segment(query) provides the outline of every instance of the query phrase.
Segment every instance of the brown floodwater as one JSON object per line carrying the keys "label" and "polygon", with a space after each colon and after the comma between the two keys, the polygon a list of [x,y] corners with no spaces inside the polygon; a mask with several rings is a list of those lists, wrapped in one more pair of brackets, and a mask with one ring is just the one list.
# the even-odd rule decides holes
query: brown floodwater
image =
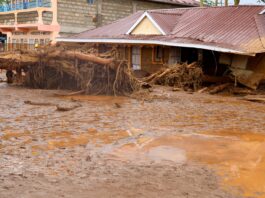
{"label": "brown floodwater", "polygon": [[127,144],[115,150],[111,155],[119,159],[128,161],[133,160],[143,161],[147,159],[157,161],[165,160],[177,163],[184,163],[189,161],[205,165],[214,170],[221,178],[223,188],[231,191],[231,187],[235,187],[233,194],[234,193],[241,193],[246,197],[250,197],[265,198],[265,192],[265,134],[259,133],[254,133],[250,131],[242,131],[231,129],[225,129],[227,130],[213,131],[208,131],[195,134],[168,136],[164,136],[150,139],[147,144],[139,147],[139,144]]}

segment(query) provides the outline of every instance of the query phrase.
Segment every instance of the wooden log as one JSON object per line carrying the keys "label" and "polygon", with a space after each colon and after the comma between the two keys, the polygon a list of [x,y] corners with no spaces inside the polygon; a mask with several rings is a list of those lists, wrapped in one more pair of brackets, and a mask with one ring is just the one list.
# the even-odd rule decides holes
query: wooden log
{"label": "wooden log", "polygon": [[252,90],[250,90],[246,88],[240,88],[236,87],[231,90],[233,94],[238,95],[247,95],[252,94],[253,95],[256,93]]}
{"label": "wooden log", "polygon": [[197,91],[198,93],[202,93],[206,92],[209,88],[207,87],[205,87]]}
{"label": "wooden log", "polygon": [[110,59],[102,58],[92,54],[85,54],[81,52],[69,51],[62,52],[58,51],[57,51],[52,54],[49,54],[48,57],[53,58],[58,58],[56,57],[63,58],[61,57],[71,58],[75,59],[76,58],[81,60],[95,63],[104,65],[108,65],[112,63],[113,61],[113,59]]}
{"label": "wooden log", "polygon": [[221,92],[231,85],[231,83],[224,83],[226,84],[222,84],[215,87],[208,92],[211,94],[216,94]]}
{"label": "wooden log", "polygon": [[250,96],[246,96],[239,99],[244,100],[252,102],[265,103],[265,99],[263,95],[263,97],[254,96],[256,97]]}
{"label": "wooden log", "polygon": [[37,106],[55,106],[55,104],[47,102],[40,102],[28,101],[24,101],[25,104]]}
{"label": "wooden log", "polygon": [[7,63],[13,63],[12,68],[20,67],[24,65],[29,65],[38,63],[40,60],[48,62],[50,60],[56,60],[57,64],[57,65],[61,63],[60,62],[65,62],[63,63],[62,64],[68,65],[70,64],[66,64],[65,58],[76,59],[103,65],[109,65],[115,61],[111,58],[102,58],[92,54],[85,54],[81,52],[69,51],[51,50],[52,53],[45,51],[41,52],[37,51],[29,51],[27,54],[26,52],[22,53],[6,53],[0,54],[0,69],[7,69],[11,65]]}

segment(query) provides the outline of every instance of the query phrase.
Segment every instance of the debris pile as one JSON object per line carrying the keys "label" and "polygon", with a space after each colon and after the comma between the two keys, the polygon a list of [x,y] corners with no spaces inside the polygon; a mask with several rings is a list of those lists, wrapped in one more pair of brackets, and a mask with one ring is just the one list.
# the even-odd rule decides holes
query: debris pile
{"label": "debris pile", "polygon": [[62,89],[81,90],[82,93],[89,94],[124,95],[129,94],[140,87],[140,82],[132,74],[126,61],[117,59],[115,55],[115,49],[105,54],[99,54],[76,51],[57,47],[51,47],[49,48],[45,48],[34,51],[18,51],[12,54],[2,54],[0,57],[1,69],[15,70],[19,69],[26,72],[25,85],[33,88],[50,89]]}
{"label": "debris pile", "polygon": [[185,64],[179,64],[171,65],[155,73],[144,79],[144,81],[153,84],[163,85],[175,87],[186,89],[198,90],[201,86],[202,85],[203,73],[202,68],[197,64],[199,63],[195,62],[191,64],[183,63]]}

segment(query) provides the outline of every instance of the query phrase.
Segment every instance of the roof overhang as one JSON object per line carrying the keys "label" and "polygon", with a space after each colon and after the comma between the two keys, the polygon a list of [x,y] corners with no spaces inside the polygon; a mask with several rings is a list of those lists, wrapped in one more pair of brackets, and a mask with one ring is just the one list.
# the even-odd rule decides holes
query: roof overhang
{"label": "roof overhang", "polygon": [[237,54],[241,55],[254,56],[257,54],[255,53],[251,53],[243,51],[240,51],[222,47],[204,44],[198,44],[179,42],[166,41],[154,40],[142,40],[122,39],[113,39],[109,38],[103,39],[96,39],[98,38],[92,39],[81,39],[61,38],[57,38],[56,41],[59,42],[83,43],[90,43],[119,44],[134,44],[138,45],[139,44],[144,45],[142,44],[149,45],[159,45],[177,47],[182,47],[191,48],[202,49],[227,53]]}
{"label": "roof overhang", "polygon": [[142,22],[144,18],[148,18],[151,22],[159,31],[162,35],[166,35],[166,33],[164,31],[157,23],[148,12],[144,12],[143,14],[134,24],[128,31],[126,34],[128,35],[132,33],[135,28]]}

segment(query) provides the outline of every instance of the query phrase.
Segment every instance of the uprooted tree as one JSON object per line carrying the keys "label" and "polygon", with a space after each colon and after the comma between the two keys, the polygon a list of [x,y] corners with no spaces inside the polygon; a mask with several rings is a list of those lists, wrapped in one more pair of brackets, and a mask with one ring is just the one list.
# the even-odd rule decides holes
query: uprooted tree
{"label": "uprooted tree", "polygon": [[202,70],[200,66],[195,63],[189,65],[187,64],[166,66],[159,71],[144,79],[139,79],[134,76],[126,60],[119,60],[118,55],[118,51],[115,49],[99,55],[94,49],[89,47],[79,48],[73,48],[61,45],[56,47],[47,47],[36,50],[27,51],[21,50],[13,52],[0,53],[0,69],[16,70],[18,75],[23,70],[26,74],[24,81],[25,85],[33,88],[50,89],[65,89],[78,90],[78,93],[92,94],[97,95],[101,94],[110,95],[127,95],[143,87],[149,87],[153,84],[165,85],[183,88],[188,88],[196,90],[200,87],[202,80]]}
{"label": "uprooted tree", "polygon": [[17,51],[12,53],[8,52],[0,55],[0,63],[2,69],[13,70],[19,71],[24,70],[26,73],[25,85],[35,88],[52,89],[66,89],[81,90],[87,94],[127,95],[140,87],[140,82],[131,73],[126,61],[115,59],[115,50],[105,54],[96,55],[92,53],[85,53],[80,51],[70,50],[58,47],[51,47],[49,48],[45,48],[33,51]]}

